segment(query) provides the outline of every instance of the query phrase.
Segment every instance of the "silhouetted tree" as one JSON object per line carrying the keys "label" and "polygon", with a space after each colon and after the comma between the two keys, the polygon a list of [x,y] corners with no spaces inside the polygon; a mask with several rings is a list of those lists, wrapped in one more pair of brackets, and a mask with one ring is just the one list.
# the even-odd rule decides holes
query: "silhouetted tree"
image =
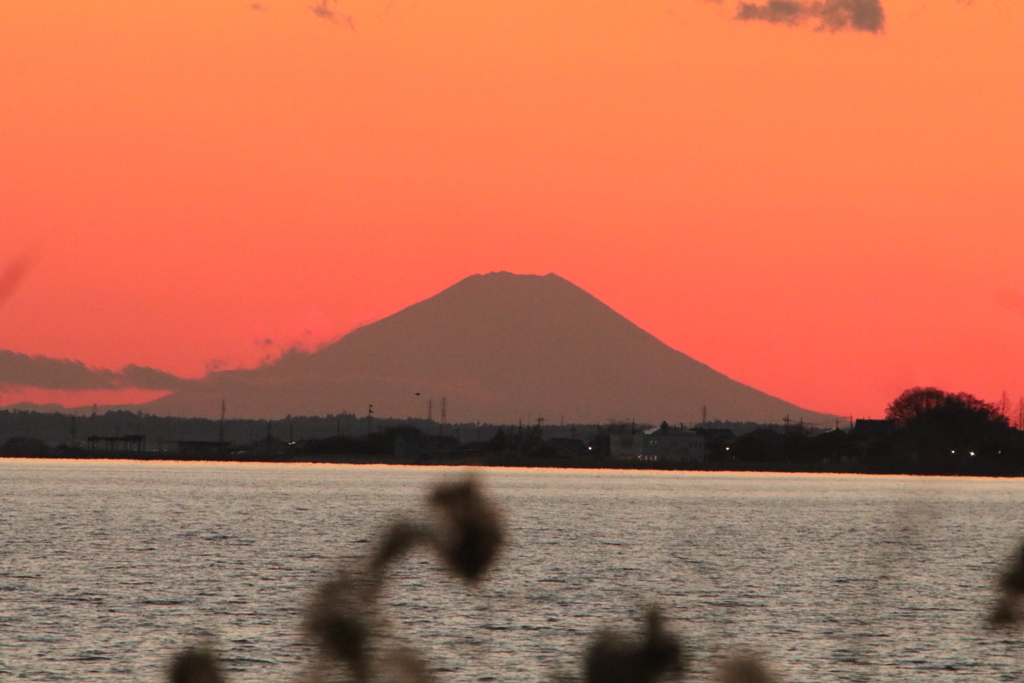
{"label": "silhouetted tree", "polygon": [[501,452],[507,448],[509,440],[503,428],[500,427],[488,443],[488,450],[492,452]]}
{"label": "silhouetted tree", "polygon": [[1009,422],[998,406],[983,401],[968,393],[948,393],[933,387],[907,389],[887,407],[887,418],[894,421],[899,427],[912,427],[925,425],[951,432],[955,431],[1004,430],[1009,427]]}
{"label": "silhouetted tree", "polygon": [[904,391],[894,400],[889,405],[886,410],[886,417],[901,427],[906,427],[912,422],[921,418],[942,405],[948,396],[946,392],[933,387],[916,387]]}
{"label": "silhouetted tree", "polygon": [[731,451],[739,461],[746,463],[764,464],[785,462],[788,458],[787,445],[787,437],[774,429],[760,428],[739,437]]}
{"label": "silhouetted tree", "polygon": [[923,465],[938,467],[943,470],[959,470],[975,457],[990,458],[1001,450],[997,446],[1007,437],[1009,422],[996,405],[985,402],[968,393],[948,393],[933,387],[907,389],[888,406],[887,415],[916,445],[920,455],[930,459]]}

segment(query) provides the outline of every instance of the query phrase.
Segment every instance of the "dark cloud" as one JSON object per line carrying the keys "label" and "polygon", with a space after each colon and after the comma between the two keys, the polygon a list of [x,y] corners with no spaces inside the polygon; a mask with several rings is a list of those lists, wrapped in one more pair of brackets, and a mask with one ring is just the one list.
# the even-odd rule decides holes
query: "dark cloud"
{"label": "dark cloud", "polygon": [[126,386],[142,389],[163,390],[171,390],[178,389],[185,385],[188,381],[167,372],[154,368],[129,364],[123,368],[120,374]]}
{"label": "dark cloud", "polygon": [[32,356],[7,350],[0,350],[0,384],[63,390],[129,389],[173,390],[183,387],[188,381],[166,372],[152,368],[133,365],[129,365],[119,372],[107,369],[89,367],[80,361],[50,358],[45,356]]}
{"label": "dark cloud", "polygon": [[880,0],[825,0],[813,2],[801,2],[794,0],[770,0],[765,4],[740,2],[735,19],[746,21],[762,21],[794,25],[813,20],[819,21],[818,29],[833,32],[844,30],[854,30],[876,33],[884,30],[885,16]]}
{"label": "dark cloud", "polygon": [[33,261],[29,256],[21,255],[10,262],[0,273],[0,305],[1,307],[14,292],[33,265]]}
{"label": "dark cloud", "polygon": [[815,7],[820,7],[821,28],[831,31],[845,30],[849,29],[876,33],[884,30],[885,20],[884,11],[879,0],[828,0],[822,3],[815,3]]}
{"label": "dark cloud", "polygon": [[783,23],[796,24],[805,19],[806,7],[801,3],[788,0],[770,0],[766,5],[758,5],[751,3],[740,3],[736,18],[743,21],[755,20],[766,21],[772,23]]}

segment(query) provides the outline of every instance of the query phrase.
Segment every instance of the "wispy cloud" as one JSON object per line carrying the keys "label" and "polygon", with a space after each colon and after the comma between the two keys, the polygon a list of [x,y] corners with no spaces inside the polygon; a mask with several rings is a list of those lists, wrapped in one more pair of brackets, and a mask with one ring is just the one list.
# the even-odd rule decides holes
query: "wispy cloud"
{"label": "wispy cloud", "polygon": [[812,2],[801,2],[797,0],[769,0],[766,4],[740,2],[737,10],[736,19],[744,21],[762,21],[779,24],[796,25],[809,21],[818,21],[818,29],[833,32],[847,30],[862,31],[876,33],[883,31],[885,24],[885,14],[880,0],[824,0]]}
{"label": "wispy cloud", "polygon": [[321,2],[311,8],[314,14],[324,19],[333,21],[336,17],[334,11],[330,9],[327,5],[328,0],[321,0]]}
{"label": "wispy cloud", "polygon": [[5,303],[16,290],[35,262],[29,255],[22,254],[11,261],[0,273],[0,308]]}
{"label": "wispy cloud", "polygon": [[0,384],[62,390],[130,389],[169,390],[179,389],[190,381],[158,369],[130,364],[119,371],[90,367],[80,361],[54,358],[38,355],[32,356],[7,350],[0,350]]}
{"label": "wispy cloud", "polygon": [[351,16],[338,13],[330,8],[327,4],[332,0],[321,0],[317,5],[310,7],[314,14],[323,19],[337,23],[339,23],[339,16],[354,32],[355,28],[354,22]]}
{"label": "wispy cloud", "polygon": [[796,24],[804,19],[805,7],[799,2],[788,0],[770,0],[766,5],[758,5],[751,3],[740,3],[737,13],[736,18],[743,21],[755,20],[766,21],[772,23],[781,23]]}

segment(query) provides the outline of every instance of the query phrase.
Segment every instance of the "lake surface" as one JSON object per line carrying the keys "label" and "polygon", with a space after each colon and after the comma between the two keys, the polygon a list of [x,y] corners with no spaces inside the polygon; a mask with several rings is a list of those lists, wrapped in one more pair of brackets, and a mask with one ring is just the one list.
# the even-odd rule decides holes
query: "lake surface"
{"label": "lake surface", "polygon": [[[423,651],[441,681],[541,682],[560,672],[575,673],[589,638],[604,626],[633,631],[646,604],[662,605],[673,629],[686,638],[696,658],[693,680],[707,679],[717,657],[734,650],[759,651],[786,681],[908,681],[1018,680],[1024,667],[1024,645],[1018,636],[984,629],[995,577],[1024,533],[1024,480],[713,473],[507,470],[481,470],[477,475],[504,512],[510,541],[489,580],[474,590],[447,576],[428,553],[413,554],[399,565],[385,594],[386,616],[398,638]],[[171,654],[209,634],[218,643],[231,681],[295,681],[310,659],[298,630],[304,602],[339,559],[365,554],[376,531],[397,515],[422,515],[424,493],[433,483],[462,473],[444,468],[195,464],[0,460],[0,678],[46,681],[161,681]]]}

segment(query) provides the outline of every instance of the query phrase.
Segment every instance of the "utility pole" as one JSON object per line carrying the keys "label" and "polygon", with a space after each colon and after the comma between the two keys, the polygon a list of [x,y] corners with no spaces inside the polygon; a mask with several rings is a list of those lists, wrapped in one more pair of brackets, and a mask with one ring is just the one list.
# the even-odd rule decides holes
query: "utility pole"
{"label": "utility pole", "polygon": [[368,408],[367,421],[367,435],[372,434],[372,428],[373,408],[373,404],[369,404]]}
{"label": "utility pole", "polygon": [[225,441],[225,429],[226,407],[226,399],[222,399],[221,412],[219,427],[219,442],[222,448]]}
{"label": "utility pole", "polygon": [[427,404],[427,422],[433,422],[432,411],[432,398],[429,398]]}
{"label": "utility pole", "polygon": [[441,402],[441,414],[440,418],[441,422],[439,432],[442,435],[447,422],[447,418],[446,407],[447,406],[446,397],[443,396]]}

